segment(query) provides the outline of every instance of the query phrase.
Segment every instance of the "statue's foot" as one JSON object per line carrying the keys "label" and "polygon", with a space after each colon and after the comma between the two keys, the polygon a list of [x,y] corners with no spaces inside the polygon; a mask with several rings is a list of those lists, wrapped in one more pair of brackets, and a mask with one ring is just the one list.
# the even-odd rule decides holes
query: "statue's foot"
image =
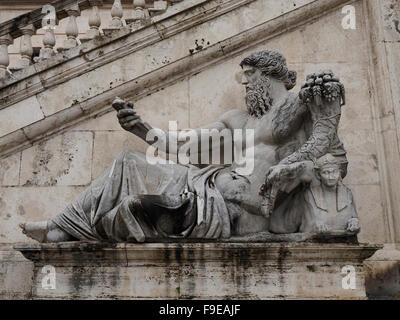
{"label": "statue's foot", "polygon": [[21,228],[23,233],[30,238],[31,238],[39,242],[45,242],[46,240],[47,228],[48,224],[46,220],[41,222],[34,222],[20,223],[19,226]]}

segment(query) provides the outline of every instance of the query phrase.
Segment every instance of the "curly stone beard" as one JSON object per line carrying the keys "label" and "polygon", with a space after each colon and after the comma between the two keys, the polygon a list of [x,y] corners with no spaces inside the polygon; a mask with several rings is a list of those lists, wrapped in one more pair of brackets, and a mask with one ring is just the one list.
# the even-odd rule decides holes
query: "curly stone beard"
{"label": "curly stone beard", "polygon": [[259,79],[256,83],[247,86],[246,97],[245,99],[249,114],[254,117],[261,118],[270,108],[272,104],[272,99],[269,95],[269,89],[271,85],[269,79],[266,77]]}

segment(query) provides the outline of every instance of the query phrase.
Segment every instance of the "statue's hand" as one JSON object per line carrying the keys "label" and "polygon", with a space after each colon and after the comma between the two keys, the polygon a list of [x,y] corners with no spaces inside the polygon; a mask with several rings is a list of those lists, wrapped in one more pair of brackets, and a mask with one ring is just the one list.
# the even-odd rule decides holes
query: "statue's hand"
{"label": "statue's hand", "polygon": [[266,187],[274,185],[280,189],[278,190],[288,193],[290,192],[302,182],[310,182],[312,178],[313,170],[313,163],[309,161],[304,161],[300,162],[296,162],[291,164],[280,164],[271,167],[267,174],[266,183],[265,185]]}
{"label": "statue's hand", "polygon": [[358,218],[352,218],[347,221],[347,226],[346,230],[350,232],[358,233],[360,231],[360,227],[359,220]]}
{"label": "statue's hand", "polygon": [[142,139],[147,142],[146,138],[149,131],[152,130],[152,127],[141,119],[141,118],[137,113],[132,102],[127,102],[117,97],[112,104],[113,108],[117,111],[117,116],[120,124],[123,129],[130,132],[134,134]]}
{"label": "statue's hand", "polygon": [[326,233],[330,231],[329,227],[323,222],[319,221],[317,221],[315,227],[317,233]]}
{"label": "statue's hand", "polygon": [[267,174],[266,183],[267,185],[271,185],[275,183],[279,182],[282,176],[283,171],[285,171],[286,170],[288,166],[287,165],[283,165],[277,164],[279,165],[272,166],[269,170]]}
{"label": "statue's hand", "polygon": [[139,124],[143,124],[143,122],[140,117],[137,113],[132,102],[127,102],[122,99],[118,97],[116,97],[112,104],[113,108],[117,111],[117,116],[120,124],[122,128],[130,132],[134,132],[138,125]]}
{"label": "statue's hand", "polygon": [[143,125],[144,123],[143,121],[138,114],[137,114],[135,109],[129,109],[125,108],[127,109],[122,109],[118,111],[117,116],[120,124],[123,129],[130,132],[135,132],[135,129],[137,129],[139,125]]}

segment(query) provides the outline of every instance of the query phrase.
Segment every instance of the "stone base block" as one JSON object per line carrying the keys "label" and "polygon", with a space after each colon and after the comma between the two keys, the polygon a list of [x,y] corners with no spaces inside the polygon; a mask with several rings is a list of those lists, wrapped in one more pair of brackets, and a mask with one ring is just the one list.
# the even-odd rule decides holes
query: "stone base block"
{"label": "stone base block", "polygon": [[400,300],[400,250],[399,245],[391,244],[385,244],[384,248],[376,252],[372,257],[365,261],[366,273],[366,288],[368,299],[387,299]]}
{"label": "stone base block", "polygon": [[34,263],[34,269],[32,295],[33,299],[174,299],[182,298],[193,299],[366,299],[363,261],[371,256],[383,246],[362,244],[314,243],[169,243],[117,244],[90,242],[70,242],[55,244],[20,244],[13,246]]}
{"label": "stone base block", "polygon": [[22,256],[20,252],[13,250],[12,246],[8,244],[4,244],[0,243],[0,300],[23,299],[31,299],[31,288],[33,272],[33,263]]}

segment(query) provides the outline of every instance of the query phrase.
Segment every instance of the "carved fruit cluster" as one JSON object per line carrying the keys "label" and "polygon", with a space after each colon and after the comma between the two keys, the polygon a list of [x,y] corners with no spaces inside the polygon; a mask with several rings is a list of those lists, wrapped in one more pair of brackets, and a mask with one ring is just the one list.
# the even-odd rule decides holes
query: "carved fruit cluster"
{"label": "carved fruit cluster", "polygon": [[326,70],[317,73],[313,73],[307,76],[306,82],[302,87],[299,95],[302,102],[305,103],[310,103],[314,101],[318,105],[322,105],[322,98],[329,102],[337,101],[335,100],[340,99],[342,100],[341,106],[345,104],[345,89],[339,78],[335,76],[331,70]]}

